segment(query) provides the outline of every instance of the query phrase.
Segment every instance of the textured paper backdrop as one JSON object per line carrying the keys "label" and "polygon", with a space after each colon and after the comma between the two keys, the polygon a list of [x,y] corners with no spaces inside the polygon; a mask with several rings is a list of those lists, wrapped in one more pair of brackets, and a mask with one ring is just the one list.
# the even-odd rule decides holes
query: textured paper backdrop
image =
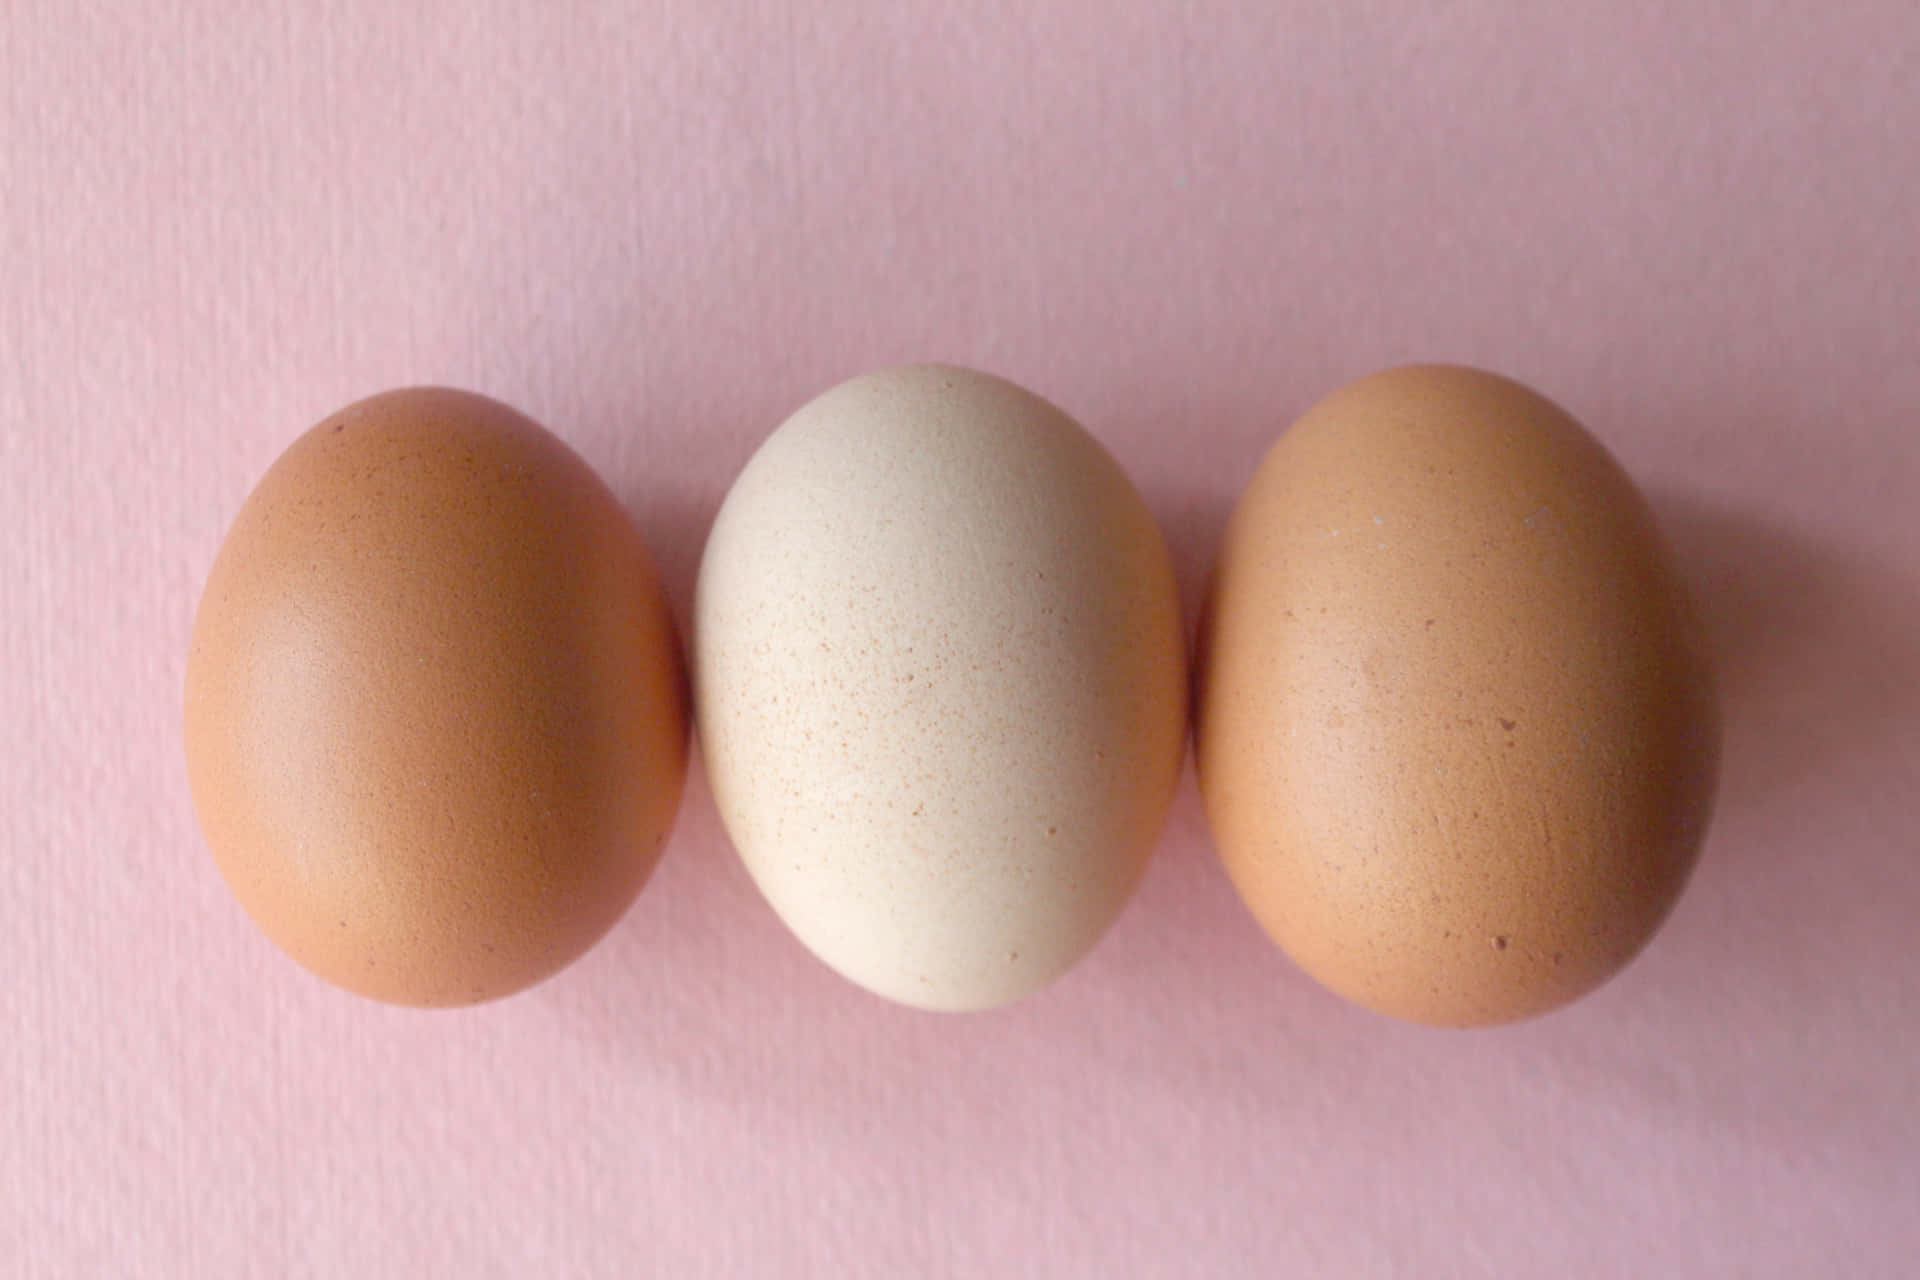
{"label": "textured paper backdrop", "polygon": [[[0,1274],[38,1276],[990,1275],[994,1276],[1913,1275],[1920,1235],[1920,12],[1910,3],[589,4],[9,0],[0,6],[0,554],[5,755],[0,790]],[[186,627],[219,536],[262,469],[301,428],[349,399],[399,382],[452,381],[508,399],[554,427],[605,473],[654,541],[683,613],[702,537],[724,487],[764,433],[811,393],[866,367],[920,357],[971,362],[1022,380],[1077,413],[1128,465],[1171,535],[1191,598],[1231,501],[1279,428],[1339,381],[1405,358],[1477,361],[1534,382],[1582,416],[1646,485],[1680,541],[1725,660],[1729,740],[1721,810],[1698,876],[1666,932],[1629,973],[1578,1008],[1508,1031],[1453,1035],[1397,1026],[1335,1002],[1262,940],[1214,862],[1189,784],[1145,886],[1111,937],[1067,980],[1011,1012],[951,1019],[895,1010],[835,980],[787,938],[733,861],[699,782],[654,885],[604,945],[560,979],[500,1005],[437,1015],[375,1008],[306,979],[250,930],[209,865],[186,800],[177,717]]]}

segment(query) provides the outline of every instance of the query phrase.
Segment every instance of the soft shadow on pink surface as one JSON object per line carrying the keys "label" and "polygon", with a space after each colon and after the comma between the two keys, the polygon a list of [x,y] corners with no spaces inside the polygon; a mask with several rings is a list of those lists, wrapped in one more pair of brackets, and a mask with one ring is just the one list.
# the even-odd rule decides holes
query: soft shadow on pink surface
{"label": "soft shadow on pink surface", "polygon": [[670,481],[665,483],[629,484],[620,495],[647,543],[671,604],[683,646],[690,646],[692,611],[700,558],[725,491],[710,484],[697,491],[675,490]]}
{"label": "soft shadow on pink surface", "polygon": [[1911,955],[1911,926],[1920,908],[1911,808],[1914,727],[1920,719],[1920,605],[1900,569],[1729,502],[1655,490],[1652,504],[1674,547],[1715,655],[1723,725],[1721,777],[1714,815],[1700,866],[1667,929],[1621,983],[1638,991],[1647,973],[1658,974],[1660,987],[1644,992],[1650,1009],[1717,1028],[1734,1039],[1774,1045],[1774,1072],[1799,1076],[1819,1060],[1808,1042],[1868,1019],[1898,1026],[1916,1010],[1911,984],[1887,967],[1888,956]]}
{"label": "soft shadow on pink surface", "polygon": [[1773,519],[1708,499],[1656,491],[1651,501],[1679,559],[1714,652],[1726,736],[1720,804],[1735,811],[1807,779],[1835,775],[1890,748],[1894,731],[1911,725],[1920,713],[1919,639],[1912,627],[1920,612],[1898,582],[1859,556]]}
{"label": "soft shadow on pink surface", "polygon": [[1182,492],[1154,485],[1147,498],[1160,522],[1180,585],[1183,613],[1188,635],[1190,660],[1194,655],[1199,625],[1211,589],[1213,570],[1220,543],[1235,502],[1210,492],[1196,491]]}

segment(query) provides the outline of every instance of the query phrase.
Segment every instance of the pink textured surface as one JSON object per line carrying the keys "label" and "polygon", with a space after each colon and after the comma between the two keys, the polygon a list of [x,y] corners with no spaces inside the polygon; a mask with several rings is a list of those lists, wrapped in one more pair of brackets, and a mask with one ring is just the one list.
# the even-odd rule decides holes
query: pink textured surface
{"label": "pink textured surface", "polygon": [[[1920,423],[1920,12],[1907,0],[1851,3],[779,4],[291,3],[10,1],[0,16],[0,408],[5,756],[0,782],[0,1275],[1034,1275],[1910,1275],[1920,1246]],[[1009,1012],[949,1019],[893,1009],[834,979],[787,938],[734,863],[697,782],[659,876],[607,943],[563,977],[507,1003],[439,1016],[373,1007],[305,978],[248,927],[211,868],[187,806],[177,722],[186,627],[215,545],[253,481],[297,431],[349,399],[392,384],[444,380],[507,398],[567,436],[629,501],[664,562],[680,610],[717,499],[760,437],[805,397],[858,369],[917,357],[967,361],[1024,381],[1077,413],[1135,473],[1197,592],[1227,507],[1278,428],[1332,385],[1403,358],[1477,361],[1534,382],[1586,420],[1651,491],[1682,545],[1725,660],[1729,739],[1721,810],[1699,874],[1666,932],[1627,975],[1575,1009],[1506,1031],[1453,1035],[1398,1026],[1336,1003],[1263,941],[1213,860],[1189,785],[1145,886],[1111,937],[1066,981]]]}

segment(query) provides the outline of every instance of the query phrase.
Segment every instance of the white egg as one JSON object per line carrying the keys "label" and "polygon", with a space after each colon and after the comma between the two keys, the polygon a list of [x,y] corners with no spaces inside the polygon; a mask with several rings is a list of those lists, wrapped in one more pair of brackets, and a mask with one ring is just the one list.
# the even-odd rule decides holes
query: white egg
{"label": "white egg", "polygon": [[1185,747],[1185,657],[1176,586],[1164,540],[1138,492],[1104,448],[1058,408],[1003,379],[932,364],[888,370],[847,381],[800,409],[765,442],[728,494],[703,557],[695,611],[695,700],[705,759],[721,816],[751,876],[787,926],[819,958],[855,983],[910,1006],[951,1010],[986,1008],[1018,999],[1064,973],[1100,939],[1133,891],[1164,823]]}

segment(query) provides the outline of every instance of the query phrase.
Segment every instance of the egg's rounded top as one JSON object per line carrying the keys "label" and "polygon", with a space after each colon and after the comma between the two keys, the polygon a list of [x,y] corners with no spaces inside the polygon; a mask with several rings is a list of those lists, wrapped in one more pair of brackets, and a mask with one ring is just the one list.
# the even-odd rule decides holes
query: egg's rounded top
{"label": "egg's rounded top", "polygon": [[1561,408],[1511,379],[1455,366],[1409,366],[1358,380],[1318,403],[1275,443],[1229,521],[1204,630],[1196,739],[1201,784],[1213,830],[1236,886],[1270,935],[1324,984],[1372,1008],[1416,1021],[1461,1025],[1522,1018],[1572,1000],[1618,971],[1651,938],[1683,887],[1705,828],[1717,762],[1717,723],[1706,651],[1675,564],[1645,500],[1608,452]]}
{"label": "egg's rounded top", "polygon": [[639,535],[608,488],[564,443],[506,405],[457,389],[413,388],[373,396],[335,414],[298,439],[271,468],[240,511],[211,570],[194,625],[185,687],[186,754],[196,808],[216,862],[244,907],[267,934],[304,966],[349,990],[407,1005],[461,1004],[503,995],[557,971],[598,939],[622,913],[651,871],[676,809],[686,763],[687,709],[676,640],[660,584]]}
{"label": "egg's rounded top", "polygon": [[769,437],[728,494],[703,557],[695,608],[695,683],[702,747],[717,805],[749,872],[784,921],[814,953],[852,981],[900,1002],[936,1010],[984,1009],[1021,997],[1060,975],[1092,946],[1121,910],[1161,829],[1185,748],[1185,660],[1177,592],[1165,543],[1139,494],[1107,450],[1060,409],[1006,380],[953,366],[921,365],[878,371],[839,385],[801,408]]}

